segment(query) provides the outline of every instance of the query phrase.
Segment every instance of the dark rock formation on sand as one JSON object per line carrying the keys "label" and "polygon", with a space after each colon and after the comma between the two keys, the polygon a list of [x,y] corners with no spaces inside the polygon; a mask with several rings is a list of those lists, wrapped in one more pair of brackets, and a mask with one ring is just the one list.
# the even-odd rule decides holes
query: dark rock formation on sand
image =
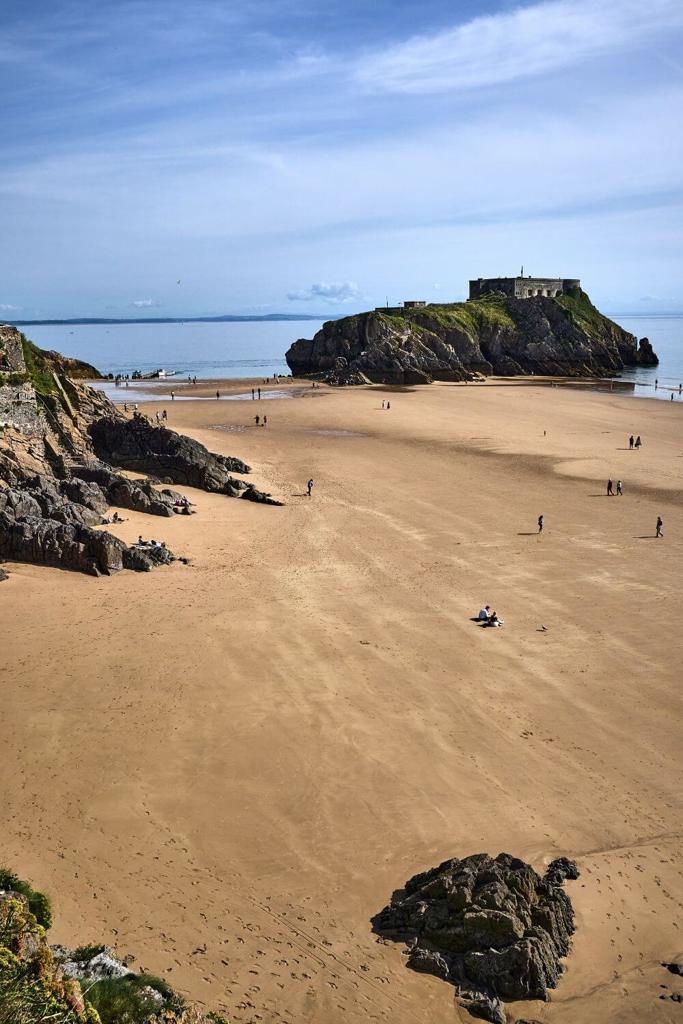
{"label": "dark rock formation on sand", "polygon": [[238,459],[211,453],[199,442],[161,426],[153,426],[144,416],[135,416],[130,420],[114,417],[98,419],[91,424],[89,430],[94,450],[99,458],[126,469],[153,474],[166,482],[173,482],[214,492],[275,505],[283,504],[230,475],[234,472],[247,474],[251,468]]}
{"label": "dark rock formation on sand", "polygon": [[44,564],[94,574],[108,574],[126,568],[144,571],[175,559],[164,546],[128,545],[96,527],[112,522],[106,514],[110,506],[161,516],[190,512],[189,503],[174,489],[154,486],[158,480],[131,480],[113,469],[110,462],[127,469],[153,474],[157,478],[266,504],[281,504],[232,474],[250,472],[241,460],[213,454],[196,441],[149,423],[141,414],[127,421],[104,395],[70,377],[100,376],[91,366],[36,348],[13,327],[0,326],[0,558]]}
{"label": "dark rock formation on sand", "polygon": [[571,902],[560,886],[564,878],[578,878],[577,866],[564,858],[551,864],[543,879],[525,862],[504,853],[494,858],[484,853],[448,861],[407,881],[405,888],[394,893],[390,905],[373,918],[373,931],[384,937],[407,943],[410,953],[407,965],[415,970],[433,974],[457,986],[460,1002],[474,1015],[501,1024],[505,1023],[503,1000],[548,999],[548,989],[556,987],[562,968],[559,960],[568,954],[575,922]]}
{"label": "dark rock formation on sand", "polygon": [[312,340],[300,339],[292,345],[285,356],[294,376],[317,375],[334,383],[357,383],[363,376],[376,383],[419,384],[439,380],[468,380],[480,374],[510,376],[526,374],[579,377],[612,375],[646,357],[639,354],[636,338],[597,311],[581,288],[559,296],[516,299],[497,294],[466,302],[405,309],[400,313],[377,310],[325,323]]}

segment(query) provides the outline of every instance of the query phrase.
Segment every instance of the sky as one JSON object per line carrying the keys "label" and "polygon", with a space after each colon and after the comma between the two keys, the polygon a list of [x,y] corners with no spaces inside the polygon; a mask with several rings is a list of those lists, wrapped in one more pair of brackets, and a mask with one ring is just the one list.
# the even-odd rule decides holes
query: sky
{"label": "sky", "polygon": [[451,301],[466,298],[468,278],[518,274],[578,277],[597,305],[609,312],[683,310],[681,239],[683,235],[683,2],[677,0],[544,0],[522,4],[466,0],[329,0],[86,0],[4,0],[0,34],[0,319],[93,316],[116,317],[278,312],[335,315],[408,299]]}

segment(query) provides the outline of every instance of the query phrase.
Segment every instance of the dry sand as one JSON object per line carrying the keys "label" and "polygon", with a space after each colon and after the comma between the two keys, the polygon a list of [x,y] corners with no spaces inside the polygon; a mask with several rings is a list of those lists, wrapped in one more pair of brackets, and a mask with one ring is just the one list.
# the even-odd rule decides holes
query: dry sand
{"label": "dry sand", "polygon": [[[279,509],[189,491],[199,514],[164,521],[133,514],[115,531],[126,540],[157,535],[194,564],[97,580],[38,567],[16,566],[2,589],[2,860],[54,894],[57,941],[106,941],[233,1021],[424,1024],[468,1020],[447,984],[406,971],[400,946],[377,944],[367,922],[409,875],[456,854],[509,851],[540,868],[558,854],[577,857],[583,876],[569,886],[579,923],[565,975],[549,1004],[509,1004],[510,1014],[550,1023],[680,1021],[683,1008],[658,996],[683,988],[659,963],[682,955],[681,892],[680,729],[683,406],[543,387],[435,385],[408,393],[356,388],[337,392],[287,384],[296,401],[168,403],[171,425],[254,465],[254,482],[287,500]],[[503,630],[483,630],[469,620],[485,602],[506,620]],[[604,496],[607,476],[624,480],[624,498]],[[630,432],[643,434],[641,452],[624,450]],[[664,540],[653,539],[657,514],[664,519]],[[267,429],[253,427],[255,411],[269,416]],[[317,482],[312,500],[302,495],[309,475]],[[546,517],[543,537],[534,534],[538,513]]]}

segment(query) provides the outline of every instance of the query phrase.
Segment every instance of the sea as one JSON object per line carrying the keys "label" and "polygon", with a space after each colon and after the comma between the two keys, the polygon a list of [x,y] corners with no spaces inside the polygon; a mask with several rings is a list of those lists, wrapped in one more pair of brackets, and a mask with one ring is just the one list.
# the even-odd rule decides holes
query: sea
{"label": "sea", "polygon": [[[205,380],[225,378],[267,378],[276,374],[287,375],[289,371],[284,356],[292,342],[301,337],[312,338],[323,322],[301,321],[201,323],[78,325],[44,325],[22,328],[25,334],[38,345],[91,363],[105,374],[131,374],[136,370],[147,373],[161,368],[176,372],[179,383],[189,375]],[[660,359],[659,367],[628,369],[619,378],[633,386],[614,393],[667,400],[683,401],[678,389],[683,382],[683,315],[642,316],[611,314],[612,319],[639,338],[648,337]]]}

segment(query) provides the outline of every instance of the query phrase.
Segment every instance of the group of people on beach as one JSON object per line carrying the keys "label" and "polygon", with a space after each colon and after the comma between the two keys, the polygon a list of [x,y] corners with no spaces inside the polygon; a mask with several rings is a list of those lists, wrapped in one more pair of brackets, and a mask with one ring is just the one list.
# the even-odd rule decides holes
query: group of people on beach
{"label": "group of people on beach", "polygon": [[259,415],[254,416],[256,426],[262,425],[263,427],[267,427],[267,415],[263,415],[262,419]]}
{"label": "group of people on beach", "polygon": [[629,441],[629,449],[634,449],[639,450],[642,444],[640,435],[637,436],[634,441],[634,436],[630,434]]}

